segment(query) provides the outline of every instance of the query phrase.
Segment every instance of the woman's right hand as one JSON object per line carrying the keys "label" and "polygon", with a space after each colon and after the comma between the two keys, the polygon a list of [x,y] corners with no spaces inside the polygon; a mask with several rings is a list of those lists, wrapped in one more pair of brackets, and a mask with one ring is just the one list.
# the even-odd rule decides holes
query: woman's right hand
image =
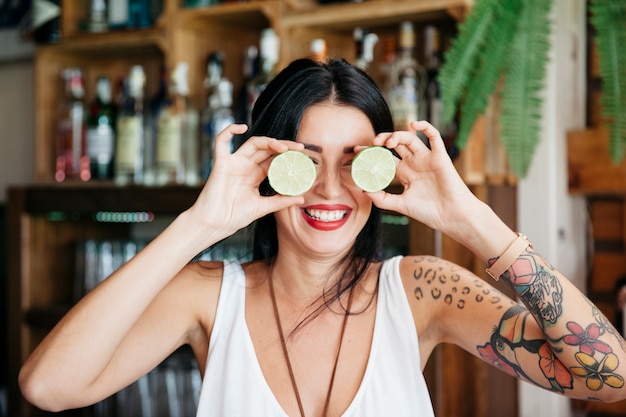
{"label": "woman's right hand", "polygon": [[232,124],[217,135],[215,146],[215,159],[211,173],[196,202],[188,211],[198,226],[210,233],[214,240],[216,231],[219,235],[218,240],[227,237],[261,217],[267,214],[295,204],[303,204],[303,196],[292,197],[279,195],[269,196],[260,196],[259,186],[266,177],[272,156],[290,149],[303,150],[303,145],[297,142],[266,137],[252,137],[242,144],[237,151],[231,154],[229,144],[234,134],[244,134],[248,128],[245,124]]}

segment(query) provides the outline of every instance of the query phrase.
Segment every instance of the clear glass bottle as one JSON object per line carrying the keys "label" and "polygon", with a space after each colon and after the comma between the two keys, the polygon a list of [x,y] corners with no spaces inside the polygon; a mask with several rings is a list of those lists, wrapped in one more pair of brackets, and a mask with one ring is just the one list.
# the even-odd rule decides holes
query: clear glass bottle
{"label": "clear glass bottle", "polygon": [[248,87],[259,74],[259,48],[253,45],[246,48],[243,68],[244,86],[240,91],[238,97],[238,102],[237,121],[241,123],[251,124],[251,111],[254,104],[248,92]]}
{"label": "clear glass bottle", "polygon": [[310,43],[310,52],[311,58],[317,61],[322,62],[326,62],[328,59],[328,48],[326,40],[322,38],[314,38]]}
{"label": "clear glass bottle", "polygon": [[90,180],[90,164],[86,148],[86,127],[84,97],[85,92],[83,74],[82,70],[78,68],[65,68],[62,73],[65,95],[58,117],[57,148],[55,179],[60,182],[69,179],[79,179],[85,181]]}
{"label": "clear glass bottle", "polygon": [[104,32],[108,29],[107,6],[107,2],[104,0],[91,0],[89,11],[89,15],[87,19],[86,31],[95,33]]}
{"label": "clear glass bottle", "polygon": [[35,43],[56,43],[60,42],[62,37],[61,24],[61,0],[32,0],[32,27],[33,39]]}
{"label": "clear glass bottle", "polygon": [[386,101],[390,104],[391,92],[391,81],[392,73],[396,58],[396,44],[397,46],[396,38],[392,36],[387,36],[383,42],[382,60],[379,66],[379,71],[380,77],[378,81],[383,95]]}
{"label": "clear glass bottle", "polygon": [[199,158],[199,118],[198,111],[194,108],[188,96],[189,92],[187,79],[188,67],[186,63],[180,62],[171,74],[169,96],[169,105],[162,108],[157,121],[157,138],[156,145],[157,167],[157,184],[161,185],[178,183],[177,184],[197,185],[200,179]]}
{"label": "clear glass bottle", "polygon": [[412,22],[402,22],[400,29],[399,40],[398,44],[399,48],[399,54],[392,69],[391,78],[391,87],[389,101],[395,128],[399,130],[406,130],[410,121],[422,119],[426,116],[426,107],[424,104],[424,96],[426,84],[426,70],[419,64],[414,55],[415,54],[416,36]]}
{"label": "clear glass bottle", "polygon": [[356,60],[355,65],[364,71],[370,73],[370,65],[374,58],[374,48],[379,39],[377,35],[362,28],[356,27],[353,33],[355,42],[356,56]]}
{"label": "clear glass bottle", "polygon": [[116,125],[116,145],[114,173],[115,182],[120,185],[143,183],[143,168],[144,124],[144,97],[145,75],[143,66],[137,65],[132,67],[127,80],[127,92],[119,112]]}
{"label": "clear glass bottle", "polygon": [[427,73],[426,100],[428,108],[428,112],[426,117],[440,132],[449,154],[452,159],[457,158],[459,150],[456,146],[457,132],[457,123],[454,119],[448,123],[444,123],[443,116],[443,111],[442,90],[438,78],[439,74],[439,70],[443,60],[441,33],[439,29],[433,25],[427,25],[424,30],[424,61]]}
{"label": "clear glass bottle", "polygon": [[114,108],[112,102],[111,84],[108,76],[101,76],[97,78],[96,87],[96,97],[90,105],[87,117],[87,150],[90,160],[91,177],[95,179],[111,179],[114,152],[115,136],[115,131]]}
{"label": "clear glass bottle", "polygon": [[108,0],[107,17],[108,15],[108,25],[110,29],[121,29],[127,27],[129,19],[129,0]]}
{"label": "clear glass bottle", "polygon": [[275,68],[279,58],[280,40],[275,31],[270,28],[262,30],[259,48],[260,70],[257,76],[251,79],[247,86],[248,94],[248,104],[250,107],[250,114],[252,108],[258,97],[275,75]]}
{"label": "clear glass bottle", "polygon": [[[218,53],[212,55],[208,62],[207,69],[207,76],[205,84],[209,92],[207,103],[202,116],[201,165],[202,169],[202,179],[207,179],[213,166],[215,145],[215,136],[229,125],[235,122],[232,109],[232,103],[233,87],[231,82],[223,76],[223,56]],[[234,149],[234,145],[231,140],[231,153]]]}
{"label": "clear glass bottle", "polygon": [[158,132],[158,118],[163,108],[169,105],[168,84],[167,71],[164,65],[160,68],[160,74],[159,87],[156,94],[148,101],[147,107],[145,113],[145,121],[143,167],[143,183],[148,186],[156,185],[157,166],[156,157],[156,140]]}

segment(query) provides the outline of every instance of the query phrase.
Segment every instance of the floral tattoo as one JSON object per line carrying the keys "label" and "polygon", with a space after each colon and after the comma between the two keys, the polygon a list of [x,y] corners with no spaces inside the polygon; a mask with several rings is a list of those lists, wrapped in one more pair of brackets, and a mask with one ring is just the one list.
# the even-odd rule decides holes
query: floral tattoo
{"label": "floral tattoo", "polygon": [[[618,367],[620,361],[610,345],[601,339],[604,335],[616,337],[621,341],[613,327],[597,308],[590,303],[595,321],[585,326],[572,321],[566,323],[566,328],[570,332],[558,340],[536,339],[527,336],[527,325],[532,319],[531,314],[541,320],[539,324],[542,328],[555,324],[562,314],[563,289],[556,275],[554,268],[530,250],[526,250],[501,277],[508,282],[528,307],[516,306],[506,311],[488,343],[476,348],[483,359],[511,375],[559,393],[573,388],[574,375],[584,380],[588,389],[599,392],[603,387],[618,388],[624,387],[624,378],[614,372]],[[558,358],[556,354],[563,352],[563,348],[558,348],[559,344],[576,347],[575,358],[579,366],[573,366],[568,369]],[[523,369],[521,363],[536,363],[536,369]],[[521,362],[529,355],[535,355],[535,360]],[[533,379],[528,375],[542,375],[543,379]],[[490,264],[496,261],[492,258]]]}

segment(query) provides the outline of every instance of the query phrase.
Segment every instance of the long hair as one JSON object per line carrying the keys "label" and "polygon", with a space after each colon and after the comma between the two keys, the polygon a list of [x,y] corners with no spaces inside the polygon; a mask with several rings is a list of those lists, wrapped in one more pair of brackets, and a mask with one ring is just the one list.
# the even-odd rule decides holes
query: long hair
{"label": "long hair", "polygon": [[[326,62],[320,62],[309,59],[299,59],[291,63],[272,80],[258,98],[252,112],[252,122],[247,136],[266,136],[282,139],[295,140],[303,114],[312,105],[329,102],[352,107],[361,111],[368,117],[376,134],[394,130],[390,111],[380,91],[373,80],[363,71],[343,60],[330,60]],[[328,306],[340,297],[342,293],[352,288],[364,275],[371,263],[380,260],[382,256],[382,235],[381,210],[372,205],[371,213],[364,227],[358,235],[352,248],[336,267],[340,277],[334,289],[327,290],[323,297]],[[253,259],[263,259],[270,265],[278,250],[277,230],[274,215],[270,214],[258,220],[256,224],[253,247]],[[266,180],[259,191],[264,194],[272,193]]]}

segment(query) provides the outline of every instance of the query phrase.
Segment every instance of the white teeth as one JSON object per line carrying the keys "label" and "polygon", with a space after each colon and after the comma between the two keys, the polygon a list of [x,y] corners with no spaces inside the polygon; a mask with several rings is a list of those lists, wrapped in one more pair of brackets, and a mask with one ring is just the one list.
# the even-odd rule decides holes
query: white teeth
{"label": "white teeth", "polygon": [[306,209],[305,211],[307,215],[319,221],[328,222],[337,221],[343,219],[346,215],[348,211],[346,210],[334,210],[330,211],[326,210]]}

